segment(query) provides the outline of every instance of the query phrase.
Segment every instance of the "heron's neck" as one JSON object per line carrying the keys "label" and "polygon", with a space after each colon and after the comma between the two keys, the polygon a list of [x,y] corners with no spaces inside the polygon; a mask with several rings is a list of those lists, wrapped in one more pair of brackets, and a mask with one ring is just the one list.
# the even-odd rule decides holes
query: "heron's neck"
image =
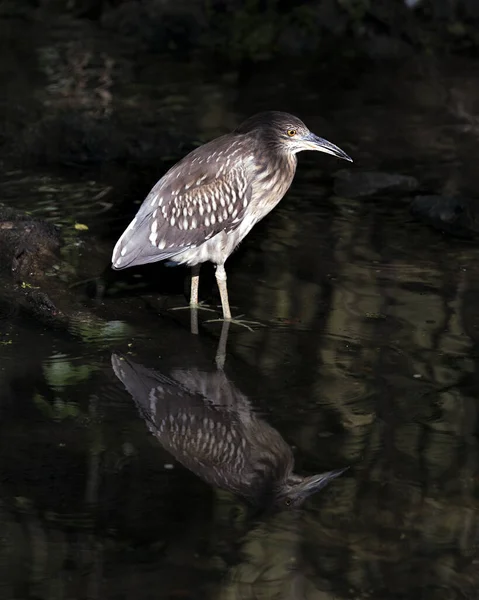
{"label": "heron's neck", "polygon": [[269,149],[269,155],[268,157],[271,168],[272,167],[276,170],[282,170],[285,174],[291,172],[292,176],[294,176],[297,164],[297,156],[293,153],[285,152],[281,146],[271,145]]}
{"label": "heron's neck", "polygon": [[[276,154],[276,169],[283,173],[286,182],[288,177],[292,180],[295,174],[296,169],[297,165],[297,155],[282,152]],[[291,181],[288,182],[291,183]]]}

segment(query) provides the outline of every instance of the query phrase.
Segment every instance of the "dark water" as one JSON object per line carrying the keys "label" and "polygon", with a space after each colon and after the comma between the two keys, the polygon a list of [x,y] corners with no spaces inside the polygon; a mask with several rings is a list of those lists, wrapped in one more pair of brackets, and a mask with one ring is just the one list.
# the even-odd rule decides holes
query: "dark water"
{"label": "dark water", "polygon": [[[131,361],[169,377],[192,377],[203,390],[214,375],[220,324],[201,324],[209,315],[200,313],[200,335],[191,335],[187,311],[170,312],[167,308],[183,304],[183,271],[168,275],[170,290],[162,282],[163,271],[143,270],[112,276],[106,295],[98,302],[88,297],[81,281],[77,288],[85,306],[99,321],[79,322],[70,335],[54,333],[34,324],[3,321],[0,334],[1,401],[0,406],[0,597],[5,599],[130,598],[281,598],[296,599],[373,598],[477,598],[478,490],[477,416],[479,309],[478,249],[475,245],[448,238],[412,219],[401,196],[388,195],[354,201],[333,195],[331,172],[344,166],[330,157],[302,155],[294,186],[276,210],[254,229],[228,264],[230,297],[235,311],[267,324],[253,331],[231,328],[225,366],[230,395],[241,395],[250,412],[276,430],[293,449],[298,473],[311,474],[349,465],[350,470],[307,501],[301,511],[286,510],[251,519],[237,495],[212,487],[183,466],[158,443],[112,365],[112,353],[121,352]],[[470,192],[477,188],[477,135],[448,96],[460,85],[459,94],[474,88],[475,69],[468,64],[459,75],[456,65],[440,77],[412,69],[396,76],[359,74],[355,85],[302,83],[298,90],[274,86],[279,77],[262,73],[242,90],[232,84],[192,83],[181,70],[169,69],[169,95],[184,98],[178,112],[199,124],[200,133],[208,138],[252,111],[274,105],[300,114],[314,131],[336,143],[355,158],[354,168],[372,168],[417,176],[425,190]],[[136,208],[131,202],[144,199],[122,189],[126,175],[96,172],[82,177],[18,172],[4,174],[0,187],[3,200],[63,225],[68,243],[65,256],[88,278],[97,277],[107,265],[113,244]],[[210,271],[206,271],[203,298],[218,303]],[[74,232],[75,222],[89,225],[89,233]],[[144,181],[145,193],[156,179]]]}

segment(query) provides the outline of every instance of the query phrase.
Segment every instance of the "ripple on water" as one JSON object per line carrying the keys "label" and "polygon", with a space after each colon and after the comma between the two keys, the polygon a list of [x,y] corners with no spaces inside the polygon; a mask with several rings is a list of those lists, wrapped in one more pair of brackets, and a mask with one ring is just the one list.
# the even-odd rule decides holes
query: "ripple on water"
{"label": "ripple on water", "polygon": [[46,357],[43,361],[43,371],[45,379],[50,388],[56,391],[62,391],[71,386],[76,386],[81,383],[87,381],[93,373],[101,369],[99,361],[85,361],[85,357],[74,357],[64,353],[58,352]]}
{"label": "ripple on water", "polygon": [[103,353],[77,356],[61,351],[56,351],[43,359],[42,364],[43,376],[46,384],[53,394],[54,400],[49,395],[45,396],[42,392],[37,392],[34,397],[34,401],[37,406],[46,416],[61,420],[68,417],[76,419],[80,423],[87,424],[97,413],[117,420],[122,413],[130,411],[130,404],[127,400],[127,396],[111,375],[111,368],[108,359]]}
{"label": "ripple on water", "polygon": [[33,216],[41,218],[60,226],[70,226],[83,216],[90,222],[93,218],[97,220],[102,215],[108,212],[112,205],[108,200],[108,195],[112,188],[95,181],[84,181],[77,179],[71,182],[63,178],[51,175],[27,174],[21,171],[17,171],[4,174],[0,184],[0,193],[4,203]]}
{"label": "ripple on water", "polygon": [[115,320],[105,321],[88,314],[88,319],[84,314],[71,316],[69,327],[70,331],[81,340],[91,345],[108,348],[113,343],[122,341],[127,339],[133,335],[134,330],[127,322],[120,320]]}

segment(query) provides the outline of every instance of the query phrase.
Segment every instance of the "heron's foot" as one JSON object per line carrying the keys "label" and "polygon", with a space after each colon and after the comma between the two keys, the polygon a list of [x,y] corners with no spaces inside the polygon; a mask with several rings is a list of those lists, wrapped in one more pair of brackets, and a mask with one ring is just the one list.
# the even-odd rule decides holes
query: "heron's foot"
{"label": "heron's foot", "polygon": [[204,322],[207,323],[219,322],[233,324],[241,326],[253,332],[253,327],[264,327],[265,325],[259,322],[241,319],[244,315],[237,315],[239,316],[229,319],[221,318],[215,319],[211,319]]}
{"label": "heron's foot", "polygon": [[208,305],[202,302],[198,302],[200,303],[189,304],[189,305],[170,308],[169,310],[173,311],[190,309],[191,310],[202,310],[211,312],[215,312],[215,309],[212,308]]}

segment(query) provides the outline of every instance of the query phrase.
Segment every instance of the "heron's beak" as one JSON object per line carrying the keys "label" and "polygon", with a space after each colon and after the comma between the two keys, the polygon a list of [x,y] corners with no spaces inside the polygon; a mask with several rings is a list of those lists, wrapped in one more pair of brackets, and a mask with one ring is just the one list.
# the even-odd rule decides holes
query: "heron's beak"
{"label": "heron's beak", "polygon": [[304,478],[304,480],[296,486],[294,493],[297,498],[305,499],[309,496],[317,492],[327,485],[330,482],[344,473],[349,467],[330,471]]}
{"label": "heron's beak", "polygon": [[351,162],[353,162],[352,158],[350,157],[342,150],[337,146],[323,138],[319,137],[312,133],[311,133],[306,137],[304,139],[308,149],[323,152]]}

